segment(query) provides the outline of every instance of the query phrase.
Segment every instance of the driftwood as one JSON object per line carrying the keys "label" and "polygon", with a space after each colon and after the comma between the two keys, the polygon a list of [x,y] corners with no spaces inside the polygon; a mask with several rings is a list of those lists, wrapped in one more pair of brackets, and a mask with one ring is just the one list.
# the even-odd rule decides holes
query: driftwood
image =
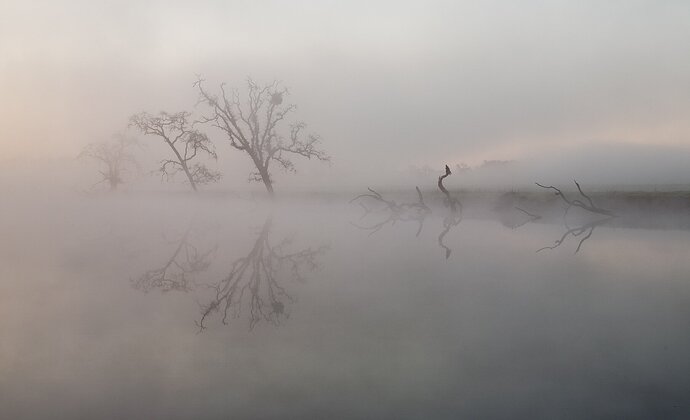
{"label": "driftwood", "polygon": [[444,218],[443,224],[444,230],[439,234],[438,241],[439,246],[445,249],[445,258],[447,259],[450,257],[452,250],[444,244],[444,238],[451,228],[459,224],[462,219],[462,206],[458,199],[452,196],[443,184],[443,180],[451,174],[450,168],[446,164],[445,169],[445,174],[439,177],[437,184],[439,188],[445,195],[445,203],[451,212]]}
{"label": "driftwood", "polygon": [[355,226],[361,229],[370,231],[369,235],[374,234],[388,224],[393,225],[398,221],[405,222],[418,222],[418,228],[415,236],[419,236],[423,228],[424,221],[431,211],[424,201],[422,193],[419,187],[415,187],[418,198],[417,202],[403,203],[399,204],[392,200],[388,200],[375,190],[368,188],[369,193],[361,194],[350,200],[350,203],[359,202],[360,206],[365,210],[360,220],[375,212],[375,209],[369,207],[365,204],[364,199],[382,204],[382,209],[387,213],[387,217],[383,220],[371,225],[364,225],[356,223],[351,223]]}
{"label": "driftwood", "polygon": [[566,210],[566,214],[571,207],[578,207],[592,213],[600,214],[608,216],[616,216],[612,211],[598,207],[588,195],[584,193],[581,187],[577,181],[573,181],[577,187],[580,194],[586,201],[586,203],[579,199],[568,199],[566,195],[559,189],[553,186],[546,186],[539,183],[534,183],[538,186],[545,189],[551,189],[555,191],[555,195],[559,196],[568,206]]}

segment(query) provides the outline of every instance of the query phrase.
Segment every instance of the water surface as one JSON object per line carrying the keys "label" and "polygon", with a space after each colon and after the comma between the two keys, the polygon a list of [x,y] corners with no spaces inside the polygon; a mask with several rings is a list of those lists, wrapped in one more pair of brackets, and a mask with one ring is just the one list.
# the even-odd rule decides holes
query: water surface
{"label": "water surface", "polygon": [[565,232],[561,224],[528,223],[512,229],[493,219],[465,218],[438,240],[445,227],[442,209],[434,209],[419,232],[415,220],[391,223],[370,235],[359,209],[344,200],[289,202],[272,209],[248,200],[121,197],[38,202],[19,199],[2,204],[0,260],[0,418],[181,418],[687,418],[690,414],[687,396],[690,389],[690,252],[690,233],[682,230],[652,230],[599,226],[575,254],[580,238],[569,238],[557,248],[534,252],[553,243]]}

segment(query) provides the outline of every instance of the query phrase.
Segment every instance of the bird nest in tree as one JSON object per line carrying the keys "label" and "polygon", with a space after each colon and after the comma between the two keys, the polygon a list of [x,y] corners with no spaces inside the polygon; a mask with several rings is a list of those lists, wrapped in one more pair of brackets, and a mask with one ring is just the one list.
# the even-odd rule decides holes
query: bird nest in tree
{"label": "bird nest in tree", "polygon": [[278,92],[271,94],[271,98],[270,100],[272,105],[278,105],[282,104],[283,100],[283,94],[279,92]]}

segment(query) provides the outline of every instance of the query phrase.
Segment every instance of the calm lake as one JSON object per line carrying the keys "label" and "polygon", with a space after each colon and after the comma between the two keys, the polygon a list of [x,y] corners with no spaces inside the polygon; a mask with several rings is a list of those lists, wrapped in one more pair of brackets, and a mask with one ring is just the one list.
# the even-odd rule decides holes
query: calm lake
{"label": "calm lake", "polygon": [[386,224],[385,210],[366,214],[347,198],[289,200],[270,209],[266,203],[229,198],[124,196],[51,200],[21,197],[0,204],[0,418],[6,419],[369,418],[374,419],[547,418],[690,418],[690,231],[656,230],[596,225],[548,250],[571,226],[537,220],[511,228],[494,219],[466,217],[448,226],[443,207],[433,208],[419,231],[420,218],[404,217]]}

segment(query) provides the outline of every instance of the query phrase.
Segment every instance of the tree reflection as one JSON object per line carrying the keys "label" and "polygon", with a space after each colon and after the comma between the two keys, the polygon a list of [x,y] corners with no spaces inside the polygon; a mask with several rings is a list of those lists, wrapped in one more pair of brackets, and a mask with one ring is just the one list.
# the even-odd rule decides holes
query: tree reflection
{"label": "tree reflection", "polygon": [[[195,231],[191,227],[179,238],[171,255],[162,266],[147,271],[139,277],[131,281],[134,287],[145,292],[156,290],[164,292],[176,291],[187,292],[193,291],[200,292],[198,299],[208,302],[201,305],[201,316],[196,322],[200,330],[206,329],[206,325],[214,314],[219,314],[223,324],[227,324],[230,319],[248,315],[250,329],[254,328],[259,322],[264,321],[277,326],[283,320],[289,318],[288,306],[296,301],[287,290],[287,283],[293,281],[303,282],[308,273],[319,268],[318,260],[329,248],[324,245],[314,248],[310,247],[298,250],[291,250],[293,242],[292,238],[288,237],[276,243],[271,242],[272,217],[268,217],[265,221],[248,254],[232,261],[227,275],[216,282],[201,281],[198,277],[209,269],[217,253],[218,244],[203,253],[191,242]],[[211,298],[205,292],[211,289]]]}
{"label": "tree reflection", "polygon": [[328,247],[308,248],[292,252],[288,251],[292,241],[288,237],[275,245],[271,244],[270,235],[273,219],[269,217],[265,222],[251,249],[247,255],[232,261],[228,275],[210,286],[214,294],[209,303],[202,305],[202,315],[197,324],[201,330],[205,329],[207,321],[215,314],[219,314],[223,324],[227,324],[229,318],[240,318],[244,312],[248,313],[250,329],[262,321],[278,326],[283,319],[289,318],[287,306],[295,301],[283,285],[286,281],[304,281],[306,273],[319,268],[318,258],[327,251]]}
{"label": "tree reflection", "polygon": [[215,246],[205,252],[200,252],[196,246],[191,243],[190,238],[193,228],[190,226],[178,241],[174,251],[166,263],[157,268],[146,271],[143,275],[133,281],[134,287],[145,292],[153,290],[159,290],[164,292],[175,291],[180,291],[187,292],[192,290],[194,276],[207,270],[213,260],[217,247]]}

